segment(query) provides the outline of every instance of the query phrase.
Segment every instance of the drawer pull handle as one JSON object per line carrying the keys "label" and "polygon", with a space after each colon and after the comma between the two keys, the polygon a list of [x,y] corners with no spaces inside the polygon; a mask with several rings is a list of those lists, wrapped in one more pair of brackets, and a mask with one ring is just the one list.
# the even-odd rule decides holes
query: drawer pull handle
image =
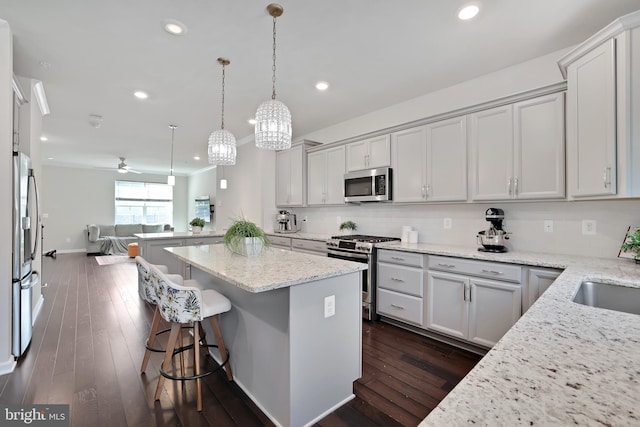
{"label": "drawer pull handle", "polygon": [[437,265],[441,267],[448,268],[454,268],[457,267],[453,264],[450,264],[438,263]]}
{"label": "drawer pull handle", "polygon": [[195,244],[193,245],[202,245],[205,243],[202,241],[198,241],[193,243]]}
{"label": "drawer pull handle", "polygon": [[487,273],[496,275],[500,275],[504,274],[504,273],[500,271],[492,270],[482,269],[483,274],[484,273]]}
{"label": "drawer pull handle", "polygon": [[394,304],[390,304],[391,306],[395,308],[404,310],[405,308],[405,307],[398,305]]}
{"label": "drawer pull handle", "polygon": [[404,280],[402,279],[397,278],[393,277],[391,277],[391,280],[397,282],[404,282]]}
{"label": "drawer pull handle", "polygon": [[392,256],[391,259],[395,260],[402,261],[405,259],[401,257]]}

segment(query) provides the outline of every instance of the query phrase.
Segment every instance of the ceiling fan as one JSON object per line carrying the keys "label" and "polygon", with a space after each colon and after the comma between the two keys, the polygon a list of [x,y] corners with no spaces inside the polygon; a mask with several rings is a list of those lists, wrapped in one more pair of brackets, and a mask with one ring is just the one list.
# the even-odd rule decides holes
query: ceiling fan
{"label": "ceiling fan", "polygon": [[120,162],[118,165],[117,171],[120,173],[127,173],[129,172],[137,174],[142,174],[142,172],[131,169],[129,167],[126,163],[124,157],[120,157]]}

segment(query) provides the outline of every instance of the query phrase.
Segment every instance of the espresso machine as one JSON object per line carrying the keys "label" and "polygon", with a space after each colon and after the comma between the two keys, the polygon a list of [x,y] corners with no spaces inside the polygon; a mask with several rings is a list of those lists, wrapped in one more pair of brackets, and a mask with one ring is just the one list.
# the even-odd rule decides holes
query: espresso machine
{"label": "espresso machine", "polygon": [[506,243],[505,241],[509,239],[508,233],[503,229],[504,211],[498,208],[488,208],[485,213],[485,219],[491,224],[489,229],[478,232],[477,237],[478,244],[482,246],[477,249],[483,252],[495,252],[499,253],[503,252],[507,252]]}
{"label": "espresso machine", "polygon": [[294,233],[300,230],[297,220],[296,215],[288,211],[284,210],[280,210],[275,217],[275,222],[274,231],[277,233]]}

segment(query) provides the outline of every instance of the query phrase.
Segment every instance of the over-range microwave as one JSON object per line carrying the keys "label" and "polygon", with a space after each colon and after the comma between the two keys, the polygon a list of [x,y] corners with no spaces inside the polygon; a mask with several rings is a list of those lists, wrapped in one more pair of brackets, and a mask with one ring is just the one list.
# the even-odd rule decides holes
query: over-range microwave
{"label": "over-range microwave", "polygon": [[345,202],[365,202],[388,201],[392,201],[392,168],[381,168],[364,170],[351,172],[344,175],[344,188]]}

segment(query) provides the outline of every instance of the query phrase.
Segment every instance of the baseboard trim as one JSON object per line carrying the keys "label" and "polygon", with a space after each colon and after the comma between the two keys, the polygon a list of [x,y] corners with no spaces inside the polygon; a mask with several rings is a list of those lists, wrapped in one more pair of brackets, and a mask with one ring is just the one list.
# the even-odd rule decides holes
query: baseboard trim
{"label": "baseboard trim", "polygon": [[[56,249],[56,253],[59,254],[79,253],[86,253],[86,249],[61,249],[63,250]],[[46,253],[47,251],[43,252]]]}
{"label": "baseboard trim", "polygon": [[17,362],[12,355],[8,360],[2,363],[0,363],[0,376],[12,373],[15,369]]}

